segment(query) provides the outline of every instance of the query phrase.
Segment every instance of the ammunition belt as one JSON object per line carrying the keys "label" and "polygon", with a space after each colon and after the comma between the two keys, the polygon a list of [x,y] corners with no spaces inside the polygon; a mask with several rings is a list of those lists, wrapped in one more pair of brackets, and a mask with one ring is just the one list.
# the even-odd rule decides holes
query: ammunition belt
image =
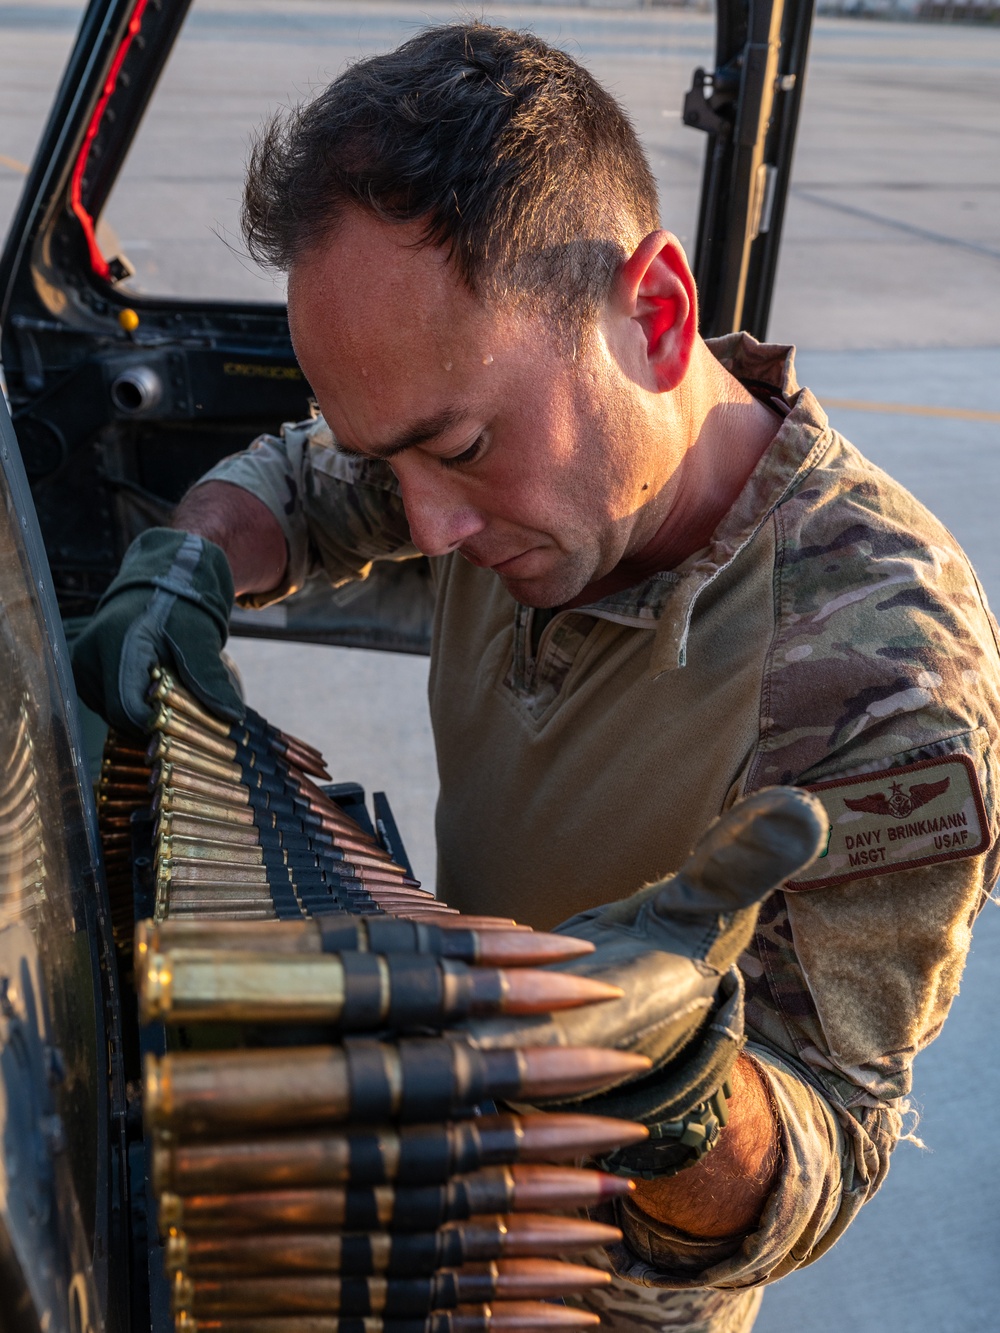
{"label": "ammunition belt", "polygon": [[251,710],[239,726],[214,718],[163,669],[155,670],[149,695],[156,712],[148,744],[111,732],[102,767],[98,806],[120,966],[133,971],[145,1041],[143,1110],[164,1263],[172,1282],[176,1333],[446,1333],[583,1328],[600,1322],[577,1303],[609,1280],[606,1271],[565,1259],[621,1239],[616,1228],[559,1211],[592,1208],[628,1190],[631,1183],[575,1163],[643,1139],[643,1127],[606,1117],[504,1111],[503,1105],[585,1094],[642,1070],[640,1058],[598,1048],[477,1049],[463,1034],[461,1023],[474,1015],[533,1014],[614,998],[614,988],[542,965],[572,959],[590,948],[569,937],[536,933],[506,919],[463,917],[424,891],[374,827],[323,789],[330,776],[317,749],[282,732]]}

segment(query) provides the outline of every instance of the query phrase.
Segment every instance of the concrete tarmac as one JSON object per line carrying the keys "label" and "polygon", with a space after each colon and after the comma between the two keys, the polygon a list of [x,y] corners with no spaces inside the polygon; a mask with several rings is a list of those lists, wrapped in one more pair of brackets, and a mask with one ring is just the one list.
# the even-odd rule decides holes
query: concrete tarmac
{"label": "concrete tarmac", "polygon": [[[939,514],[966,546],[994,603],[1000,605],[1000,562],[995,535],[1000,484],[1000,30],[821,18],[816,26],[771,324],[771,340],[799,344],[799,376],[827,403],[835,425]],[[426,21],[453,18],[463,6],[422,0],[198,0],[108,210],[105,237],[135,262],[137,289],[200,298],[279,299],[282,285],[256,272],[223,242],[235,235],[241,168],[248,129],[271,107],[309,95],[354,55],[394,46]],[[963,990],[943,1035],[916,1064],[914,1097],[926,1150],[902,1142],[886,1186],[829,1256],[769,1289],[758,1324],[761,1333],[839,1333],[846,1327],[890,1333],[994,1333],[1000,1326],[1000,1143],[994,1110],[1000,1099],[990,1019],[999,979],[1000,917],[989,905],[979,922]],[[336,776],[388,791],[418,874],[433,882],[434,761],[425,703],[426,661],[382,654],[239,640],[231,645],[252,701],[277,722],[325,748]],[[694,66],[712,64],[713,20],[687,11],[484,3],[476,10],[566,45],[616,91],[636,119],[659,181],[665,222],[687,241],[695,219],[704,140],[680,123],[679,109]],[[0,4],[0,229],[10,215],[80,10],[79,3]]]}

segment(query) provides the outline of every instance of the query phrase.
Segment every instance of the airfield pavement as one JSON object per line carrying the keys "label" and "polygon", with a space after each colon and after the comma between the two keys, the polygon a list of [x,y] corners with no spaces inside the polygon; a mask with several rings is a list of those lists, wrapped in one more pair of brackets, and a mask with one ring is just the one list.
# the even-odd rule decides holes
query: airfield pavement
{"label": "airfield pavement", "polygon": [[[816,25],[769,337],[799,345],[799,375],[826,403],[836,426],[940,515],[966,546],[995,605],[1000,605],[1000,560],[994,515],[1000,503],[1000,29],[821,18]],[[917,1062],[914,1095],[926,1150],[902,1143],[886,1186],[828,1257],[767,1290],[759,1333],[995,1333],[1000,1327],[1000,1077],[991,1030],[1000,978],[1000,912],[986,905],[961,993],[943,1036]],[[463,6],[424,0],[198,0],[107,211],[106,229],[135,264],[138,288],[193,298],[280,299],[281,289],[225,247],[221,238],[234,238],[246,133],[268,107],[301,98],[336,74],[351,56],[394,46],[424,22],[461,14]],[[338,777],[388,791],[419,875],[433,881],[434,758],[425,702],[427,667],[424,659],[239,639],[231,646],[252,701],[280,724],[322,746]],[[679,109],[695,65],[712,65],[713,18],[690,11],[486,3],[474,10],[564,44],[607,82],[633,112],[660,182],[665,222],[685,241],[693,229],[704,141],[680,122]],[[0,3],[0,229],[6,228],[82,7],[76,2]],[[293,666],[299,689],[291,696],[284,687]]]}

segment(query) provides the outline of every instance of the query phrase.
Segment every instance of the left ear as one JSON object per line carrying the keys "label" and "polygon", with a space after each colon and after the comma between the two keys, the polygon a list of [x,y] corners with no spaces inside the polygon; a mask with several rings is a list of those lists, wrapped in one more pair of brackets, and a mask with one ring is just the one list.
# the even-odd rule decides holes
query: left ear
{"label": "left ear", "polygon": [[686,376],[698,330],[697,293],[694,278],[679,240],[667,231],[656,231],[646,236],[621,268],[616,278],[611,302],[615,312],[629,321],[633,334],[640,332],[646,376],[652,379],[658,392],[667,392],[675,388]]}

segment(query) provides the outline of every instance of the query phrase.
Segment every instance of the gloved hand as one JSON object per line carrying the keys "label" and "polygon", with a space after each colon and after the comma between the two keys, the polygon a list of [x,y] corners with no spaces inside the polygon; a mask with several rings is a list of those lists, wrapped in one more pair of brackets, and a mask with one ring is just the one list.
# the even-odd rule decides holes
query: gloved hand
{"label": "gloved hand", "polygon": [[804,790],[774,786],[742,800],[711,825],[680,872],[625,899],[574,916],[555,930],[592,941],[595,953],[557,967],[619,986],[626,992],[621,1000],[536,1018],[481,1020],[467,1024],[471,1040],[486,1047],[533,1045],[601,1045],[648,1055],[654,1063],[650,1074],[574,1105],[572,1109],[639,1120],[651,1127],[650,1142],[619,1152],[609,1164],[627,1174],[664,1175],[691,1163],[704,1151],[703,1133],[713,1142],[725,1120],[725,1103],[719,1096],[744,1041],[742,979],[734,963],[752,937],[761,901],[813,860],[825,844],[829,825],[821,803]]}
{"label": "gloved hand", "polygon": [[94,616],[72,648],[72,662],[78,690],[84,702],[117,728],[144,731],[153,713],[147,701],[151,667],[158,663],[173,667],[182,682],[212,712],[235,721],[243,720],[245,707],[221,658],[234,596],[233,576],[222,548],[202,537],[162,527],[145,531],[128,549],[120,570],[99,603]]}

